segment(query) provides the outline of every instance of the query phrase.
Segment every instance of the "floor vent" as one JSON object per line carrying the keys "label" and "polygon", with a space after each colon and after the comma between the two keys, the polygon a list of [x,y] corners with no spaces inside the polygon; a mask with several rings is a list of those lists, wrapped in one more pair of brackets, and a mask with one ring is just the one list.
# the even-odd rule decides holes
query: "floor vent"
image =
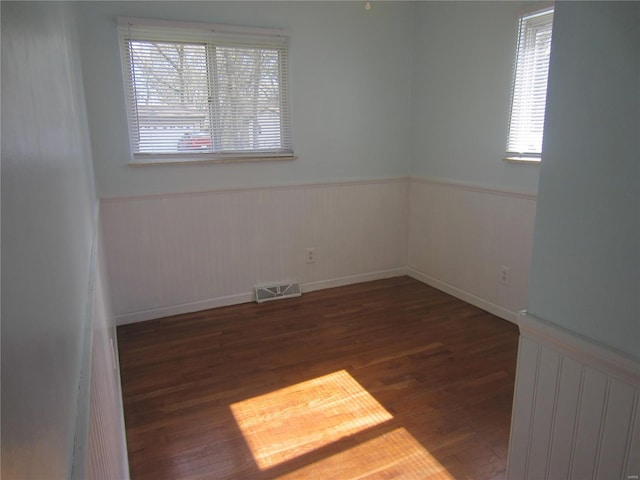
{"label": "floor vent", "polygon": [[285,284],[256,286],[255,289],[256,302],[261,303],[274,300],[301,296],[301,291],[298,283],[283,283]]}

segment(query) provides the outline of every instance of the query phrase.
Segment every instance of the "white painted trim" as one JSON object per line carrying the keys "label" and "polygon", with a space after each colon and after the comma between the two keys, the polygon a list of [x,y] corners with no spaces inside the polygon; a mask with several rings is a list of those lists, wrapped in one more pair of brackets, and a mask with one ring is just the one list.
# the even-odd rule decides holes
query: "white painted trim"
{"label": "white painted trim", "polygon": [[526,157],[508,156],[503,157],[503,161],[514,164],[524,165],[539,166],[541,163],[541,157]]}
{"label": "white painted trim", "polygon": [[624,354],[597,343],[579,334],[571,332],[563,328],[541,319],[525,311],[519,312],[518,321],[521,335],[560,351],[581,363],[640,388],[640,362]]}
{"label": "white painted trim", "polygon": [[387,270],[353,275],[332,279],[311,282],[301,285],[301,288],[304,293],[325,289],[349,285],[359,283],[389,278],[407,275],[407,270],[404,268],[398,268]]}
{"label": "white painted trim", "polygon": [[158,199],[174,197],[184,197],[204,195],[218,193],[227,193],[253,191],[276,190],[285,190],[342,186],[374,185],[378,184],[401,183],[408,182],[409,176],[394,176],[390,177],[343,179],[314,182],[306,182],[264,185],[241,185],[208,189],[204,190],[197,190],[182,192],[122,196],[104,196],[100,197],[100,201],[104,203],[114,203],[141,199]]}
{"label": "white painted trim", "polygon": [[117,325],[121,325],[162,318],[170,316],[183,314],[232,305],[250,302],[254,300],[254,292],[246,292],[238,294],[220,297],[176,305],[161,307],[129,313],[123,314],[116,316],[116,321]]}
{"label": "white painted trim", "polygon": [[509,310],[463,290],[409,267],[407,270],[407,275],[415,279],[453,296],[501,318],[517,325],[518,313]]}
{"label": "white painted trim", "polygon": [[548,2],[544,2],[536,3],[533,7],[529,4],[519,9],[518,16],[520,17],[525,15],[529,15],[547,10],[554,8],[555,2]]}
{"label": "white painted trim", "polygon": [[370,185],[377,184],[412,182],[419,184],[429,184],[483,193],[533,200],[537,200],[537,192],[532,190],[518,189],[508,189],[458,181],[419,176],[392,176],[388,177],[366,178],[336,179],[329,179],[321,181],[258,185],[238,185],[200,190],[177,192],[170,192],[154,194],[100,196],[100,202],[111,203],[136,199],[156,199],[170,197],[193,196],[215,193],[222,193],[269,190],[287,190],[291,189],[342,186]]}
{"label": "white painted trim", "polygon": [[70,463],[71,467],[71,479],[81,479],[86,475],[88,464],[88,445],[90,425],[91,368],[93,344],[94,306],[96,281],[98,272],[97,268],[98,228],[100,220],[99,204],[97,201],[93,204],[91,217],[92,229],[89,263],[88,282],[85,302],[85,312],[82,327],[82,339],[80,367],[77,390],[75,425],[73,431],[72,454]]}
{"label": "white painted trim", "polygon": [[[117,325],[129,324],[171,316],[238,304],[251,302],[255,300],[255,293],[251,291],[243,293],[193,302],[177,305],[173,305],[119,315],[115,318]],[[372,272],[325,280],[307,283],[301,285],[302,292],[306,293],[318,290],[382,279],[406,275],[406,269],[401,268]]]}
{"label": "white painted trim", "polygon": [[427,184],[459,189],[481,193],[505,196],[530,200],[537,200],[537,192],[535,191],[522,189],[507,189],[499,187],[482,185],[478,184],[421,176],[410,176],[409,180],[418,184]]}
{"label": "white painted trim", "polygon": [[[124,410],[122,384],[120,372],[121,372],[117,331],[117,325],[114,317],[112,317],[113,327],[113,334],[112,355],[114,355],[115,367],[117,382],[118,409],[122,414],[119,419],[119,428],[121,432],[126,432],[126,429],[124,415]],[[127,476],[124,480],[130,480],[130,470],[128,458],[128,446],[127,439],[125,434],[122,439],[120,454],[125,463],[124,466]]]}
{"label": "white painted trim", "polygon": [[221,156],[213,153],[191,158],[188,156],[194,154],[184,154],[180,157],[170,154],[159,154],[133,153],[133,160],[129,161],[129,166],[134,167],[182,166],[193,165],[205,165],[229,163],[252,163],[272,161],[290,161],[298,159],[293,153],[289,155],[281,154],[269,156],[266,155],[260,156],[256,154],[252,156],[248,155],[240,156]]}
{"label": "white painted trim", "polygon": [[119,26],[125,26],[129,25],[138,26],[167,27],[165,28],[180,28],[188,30],[195,30],[207,32],[216,32],[234,34],[271,36],[276,37],[286,37],[290,36],[289,31],[282,29],[255,27],[247,27],[234,25],[220,24],[215,24],[200,22],[189,22],[131,17],[118,17],[117,22]]}
{"label": "white painted trim", "polygon": [[631,453],[640,451],[640,422],[638,417],[640,416],[640,391],[636,389],[634,398],[633,409],[633,414],[630,423],[632,426],[629,430],[627,441],[627,447],[624,459],[625,471],[623,474],[623,478],[629,479],[632,473],[633,474],[637,475],[640,470],[640,456]]}
{"label": "white painted trim", "polygon": [[640,426],[638,422],[640,391],[640,362],[577,334],[522,311],[519,316],[520,336],[508,458],[507,478],[511,480],[554,478],[624,478],[638,474],[637,450],[640,439]]}
{"label": "white painted trim", "polygon": [[96,250],[96,266],[92,322],[92,346],[90,372],[90,427],[87,445],[88,457],[87,467],[79,478],[105,478],[109,476],[129,480],[130,476],[128,457],[119,357],[117,343],[118,339],[114,316],[112,312],[106,267],[106,255],[104,251],[101,222],[98,223]]}

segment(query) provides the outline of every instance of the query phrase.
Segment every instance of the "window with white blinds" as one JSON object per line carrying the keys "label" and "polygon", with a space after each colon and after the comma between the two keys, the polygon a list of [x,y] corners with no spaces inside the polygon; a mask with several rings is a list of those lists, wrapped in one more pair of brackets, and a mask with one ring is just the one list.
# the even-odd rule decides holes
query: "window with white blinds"
{"label": "window with white blinds", "polygon": [[549,64],[552,34],[553,8],[544,10],[520,17],[519,33],[509,129],[506,158],[513,160],[524,160],[539,161],[541,157]]}
{"label": "window with white blinds", "polygon": [[288,38],[279,30],[255,29],[193,23],[187,24],[126,18],[119,18],[119,25],[130,140],[134,163],[211,161],[289,157],[293,156],[288,95]]}

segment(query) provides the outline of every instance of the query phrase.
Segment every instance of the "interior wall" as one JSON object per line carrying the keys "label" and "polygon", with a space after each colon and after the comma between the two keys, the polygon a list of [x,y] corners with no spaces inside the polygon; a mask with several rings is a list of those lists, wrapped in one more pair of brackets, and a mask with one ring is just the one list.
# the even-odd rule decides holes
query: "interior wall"
{"label": "interior wall", "polygon": [[2,395],[1,415],[2,431],[1,473],[4,478],[34,479],[51,478],[86,478],[91,356],[91,326],[95,280],[96,201],[73,6],[60,2],[1,2],[2,30],[2,191]]}
{"label": "interior wall", "polygon": [[558,2],[555,11],[538,209],[535,225],[528,308],[520,320],[520,338],[509,456],[508,478],[634,478],[640,471],[640,276],[640,50],[640,4],[633,2]]}
{"label": "interior wall", "polygon": [[445,181],[453,181],[488,187],[497,187],[536,193],[540,165],[511,164],[502,160],[505,154],[519,15],[541,8],[542,2],[456,2],[417,2],[415,14],[413,122],[413,151],[410,174]]}
{"label": "interior wall", "polygon": [[[538,166],[508,164],[503,161],[518,15],[541,5],[536,3],[376,2],[368,12],[360,2],[153,2],[94,2],[80,4],[82,23],[82,55],[98,189],[105,202],[107,240],[116,312],[123,322],[191,308],[204,307],[246,298],[254,282],[290,278],[305,282],[313,271],[313,282],[327,282],[410,266],[414,276],[511,320],[525,306]],[[129,157],[122,80],[116,30],[117,15],[283,28],[291,32],[291,67],[294,140],[297,159],[289,162],[139,167],[127,166]],[[370,222],[366,230],[373,231],[389,222],[375,218],[376,203],[355,203],[360,210],[339,206],[320,228],[306,220],[310,235],[288,221],[278,220],[280,232],[261,231],[262,245],[236,241],[256,229],[254,211],[263,211],[265,203],[247,212],[262,189],[285,185],[297,187],[347,181],[366,182],[407,176],[413,177],[407,190],[410,207],[409,228],[391,235],[404,245],[377,261],[357,245],[357,255],[347,249],[362,234],[343,222],[343,212]],[[213,256],[210,262],[188,261],[183,280],[176,285],[154,272],[164,263],[174,235],[168,234],[162,218],[149,230],[151,218],[138,217],[141,206],[156,213],[169,206],[176,211],[164,214],[166,218],[195,219],[187,201],[167,200],[167,196],[201,191],[216,199],[243,198],[229,207],[238,208],[233,230],[190,228],[197,251]],[[242,243],[245,277],[241,282],[233,275],[218,280],[210,265],[226,265]],[[302,263],[301,251],[312,246],[324,252],[312,271]],[[226,221],[210,208],[197,221],[213,225]],[[323,219],[323,208],[307,202],[305,219]],[[470,227],[468,211],[482,214],[477,220],[496,229]],[[498,283],[501,265],[511,268],[509,286]],[[472,199],[462,187],[480,188],[483,192]],[[314,201],[333,206],[332,199],[323,199],[316,188]],[[281,231],[290,231],[296,240],[281,240]],[[408,247],[410,253],[403,265],[397,261]],[[370,266],[369,272],[354,263],[353,257]],[[231,187],[244,193],[220,194]],[[264,252],[277,252],[278,262]],[[132,263],[133,252],[144,252]],[[388,205],[401,205],[391,197]],[[140,226],[143,234],[130,233]],[[174,240],[177,250],[185,243]],[[406,219],[407,210],[396,213]]]}
{"label": "interior wall", "polygon": [[[418,2],[416,6],[414,34],[413,139],[411,165],[408,265],[411,275],[511,321],[516,321],[516,313],[526,306],[539,165],[507,163],[502,159],[505,153],[519,15],[541,8],[541,2]],[[507,285],[500,281],[502,266],[509,268]]]}
{"label": "interior wall", "polygon": [[[530,256],[536,205],[536,196],[515,191],[482,188],[445,182],[436,182],[413,177],[409,187],[409,200],[408,271],[411,276],[512,322],[517,323],[517,312],[526,305]],[[509,268],[507,281],[501,281],[501,270],[503,266]]]}
{"label": "interior wall", "polygon": [[571,2],[571,6],[559,5],[555,21],[545,131],[545,143],[540,184],[540,197],[536,222],[528,309],[529,313],[639,359],[640,347],[640,166],[640,4],[633,2]]}
{"label": "interior wall", "polygon": [[[412,4],[404,2],[375,2],[368,12],[362,2],[143,2],[82,2],[79,6],[81,13],[81,52],[98,193],[101,198],[198,191],[230,187],[265,186],[351,179],[366,179],[406,175],[409,163],[411,131],[410,118],[412,54]],[[121,64],[116,25],[117,16],[125,16],[277,28],[285,29],[291,33],[290,52],[291,96],[294,151],[298,158],[292,161],[272,161],[232,164],[132,167],[127,164],[130,158]]]}
{"label": "interior wall", "polygon": [[[81,23],[81,49],[97,186],[102,207],[114,308],[120,324],[183,312],[251,300],[254,285],[288,280],[302,283],[304,291],[404,273],[406,264],[407,173],[411,149],[410,109],[412,80],[412,4],[404,2],[376,2],[368,12],[362,2],[89,2],[79,4]],[[290,34],[291,98],[295,160],[226,164],[129,167],[129,151],[120,55],[116,25],[117,16],[128,16],[286,29]],[[303,255],[307,247],[316,249],[316,262],[306,265]]]}
{"label": "interior wall", "polygon": [[2,2],[2,335],[2,474],[8,478],[69,478],[71,474],[75,434],[81,427],[76,428],[81,375],[86,365],[87,313],[94,228],[95,200],[83,100],[72,13],[68,5],[59,3],[41,4]]}
{"label": "interior wall", "polygon": [[[126,323],[253,300],[253,286],[297,280],[305,291],[399,275],[406,272],[407,178],[387,180],[225,190],[198,193],[102,200],[102,210],[115,310],[119,323]],[[305,263],[306,248],[315,248],[315,263]]]}

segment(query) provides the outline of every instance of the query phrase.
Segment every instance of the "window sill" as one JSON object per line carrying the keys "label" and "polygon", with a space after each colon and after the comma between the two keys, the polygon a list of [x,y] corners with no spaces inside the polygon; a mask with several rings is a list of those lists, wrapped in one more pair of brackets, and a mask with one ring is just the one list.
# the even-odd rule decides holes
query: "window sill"
{"label": "window sill", "polygon": [[130,167],[161,166],[205,165],[209,164],[228,163],[262,162],[265,161],[281,161],[296,160],[298,157],[294,155],[268,156],[250,156],[210,157],[209,158],[203,157],[190,158],[178,157],[170,155],[165,158],[155,155],[151,155],[147,158],[135,158],[128,163]]}
{"label": "window sill", "polygon": [[538,164],[542,163],[540,158],[528,157],[507,156],[503,158],[503,161],[510,163],[521,164]]}

